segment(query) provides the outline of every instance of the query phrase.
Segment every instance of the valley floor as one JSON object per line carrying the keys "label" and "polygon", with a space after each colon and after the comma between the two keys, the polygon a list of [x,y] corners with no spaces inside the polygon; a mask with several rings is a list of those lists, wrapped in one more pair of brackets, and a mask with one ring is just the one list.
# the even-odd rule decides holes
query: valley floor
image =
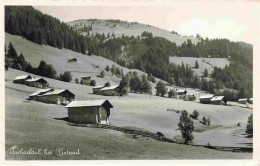
{"label": "valley floor", "polygon": [[[11,80],[18,75],[27,74],[24,72],[11,69],[5,73],[5,90],[6,108],[5,112],[6,122],[6,159],[233,159],[252,158],[252,153],[241,153],[225,152],[184,145],[165,143],[150,139],[134,139],[128,135],[118,132],[109,130],[69,126],[63,119],[67,117],[67,111],[63,106],[51,104],[46,104],[34,101],[25,101],[29,94],[38,89],[23,85],[13,84]],[[200,133],[194,132],[194,143],[204,145],[208,143],[212,145],[225,146],[252,146],[252,138],[247,138],[244,134],[246,124],[248,116],[252,113],[252,109],[243,108],[238,106],[227,106],[205,105],[199,103],[139,94],[134,94],[130,93],[128,97],[108,97],[97,95],[93,95],[91,87],[72,83],[68,83],[46,78],[52,87],[57,88],[66,88],[72,91],[78,100],[108,98],[114,107],[111,111],[110,121],[113,126],[129,126],[141,128],[154,132],[161,131],[167,138],[173,138],[180,135],[180,131],[176,130],[180,114],[170,111],[165,111],[169,108],[173,108],[176,110],[187,110],[190,114],[196,109],[200,113],[199,118],[200,120],[203,116],[210,117],[212,126],[217,125],[222,127],[210,129]],[[54,153],[51,155],[17,155],[11,154],[10,148],[23,149],[48,149]],[[80,149],[80,155],[66,155],[60,156],[55,149],[62,148],[72,151]],[[197,119],[194,123],[195,128],[205,128]],[[236,126],[237,122],[242,122],[241,128]]]}

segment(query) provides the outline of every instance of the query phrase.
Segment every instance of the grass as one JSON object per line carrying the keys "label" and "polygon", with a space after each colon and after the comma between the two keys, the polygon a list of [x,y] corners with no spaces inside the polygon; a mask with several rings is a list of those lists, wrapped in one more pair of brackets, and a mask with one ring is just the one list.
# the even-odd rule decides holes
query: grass
{"label": "grass", "polygon": [[[116,134],[108,130],[79,127],[74,127],[53,123],[49,123],[21,120],[6,119],[6,159],[9,160],[74,160],[92,160],[115,159],[203,159],[207,158],[216,159],[226,159],[224,158],[232,159],[251,158],[251,154],[243,153],[222,152],[198,147],[192,147],[184,145],[172,144],[160,142],[148,139],[134,139]],[[10,148],[14,147],[15,145],[17,150],[21,149],[26,150],[31,149],[36,150],[40,149],[44,152],[45,148],[48,152],[52,152],[52,154],[23,155],[18,155],[10,154]],[[79,151],[80,155],[62,155],[55,150],[62,147],[64,151]]]}
{"label": "grass", "polygon": [[220,127],[222,126],[220,125],[209,125],[211,126],[205,125],[199,125],[194,128],[194,132],[202,132],[213,129]]}

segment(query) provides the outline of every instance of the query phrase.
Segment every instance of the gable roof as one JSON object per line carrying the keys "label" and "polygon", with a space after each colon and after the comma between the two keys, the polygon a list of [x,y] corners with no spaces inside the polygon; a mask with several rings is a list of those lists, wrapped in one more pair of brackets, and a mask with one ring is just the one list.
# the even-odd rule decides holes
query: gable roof
{"label": "gable roof", "polygon": [[117,88],[118,87],[120,86],[118,85],[115,86],[105,87],[99,90],[102,91],[109,90],[113,90]]}
{"label": "gable roof", "polygon": [[186,90],[177,90],[177,94],[178,93],[184,92],[183,93],[186,91],[187,92]]}
{"label": "gable roof", "polygon": [[36,96],[40,94],[46,93],[54,89],[52,88],[49,88],[45,89],[40,89],[29,95],[30,96]]}
{"label": "gable roof", "polygon": [[44,94],[40,96],[54,95],[57,95],[62,93],[66,91],[67,91],[73,95],[75,95],[73,93],[66,89],[58,89],[60,90],[55,90]]}
{"label": "gable roof", "polygon": [[106,86],[104,85],[100,85],[102,86],[97,86],[93,87],[93,89],[102,88]]}
{"label": "gable roof", "polygon": [[86,107],[97,106],[101,106],[106,103],[108,104],[110,108],[113,108],[112,104],[107,100],[105,99],[101,99],[99,100],[90,100],[78,101],[74,101],[70,102],[67,106],[65,106],[66,108],[75,107]]}
{"label": "gable roof", "polygon": [[34,82],[39,80],[43,80],[43,81],[47,82],[45,79],[41,78],[34,78],[26,80],[26,82]]}
{"label": "gable roof", "polygon": [[203,95],[205,96],[200,96],[199,100],[200,99],[210,99],[214,97],[214,95]]}
{"label": "gable roof", "polygon": [[32,78],[30,75],[20,75],[22,76],[17,76],[14,80],[28,79],[29,78],[27,77]]}
{"label": "gable roof", "polygon": [[216,96],[212,98],[211,101],[216,101],[221,100],[226,97],[223,96]]}

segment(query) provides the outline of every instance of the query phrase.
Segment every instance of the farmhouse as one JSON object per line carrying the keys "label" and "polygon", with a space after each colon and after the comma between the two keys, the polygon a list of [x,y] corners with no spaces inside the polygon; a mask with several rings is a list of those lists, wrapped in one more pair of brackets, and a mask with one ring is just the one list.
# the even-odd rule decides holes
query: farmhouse
{"label": "farmhouse", "polygon": [[13,84],[14,83],[24,84],[25,82],[25,80],[31,79],[33,78],[29,75],[20,75],[22,76],[18,76],[13,80]]}
{"label": "farmhouse", "polygon": [[70,123],[71,122],[78,123],[82,123],[101,124],[109,124],[110,108],[113,108],[112,104],[107,100],[103,99],[101,100],[95,100],[77,101],[73,101],[66,106],[64,107],[68,108],[68,113]]}
{"label": "farmhouse", "polygon": [[39,95],[37,96],[37,100],[42,102],[49,103],[60,104],[65,105],[72,101],[73,99],[74,101],[75,95],[73,93],[66,89],[59,89],[61,90],[56,90],[45,93],[41,95]]}
{"label": "farmhouse", "polygon": [[238,103],[243,104],[247,104],[248,99],[244,98],[245,99],[240,99],[239,98]]}
{"label": "farmhouse", "polygon": [[101,89],[105,87],[105,85],[101,85],[103,86],[96,86],[92,88],[94,94],[95,94]]}
{"label": "farmhouse", "polygon": [[226,104],[227,103],[227,99],[223,96],[216,96],[211,99],[211,104],[214,104],[219,105]]}
{"label": "farmhouse", "polygon": [[180,95],[184,95],[188,92],[185,90],[177,90],[177,94]]}
{"label": "farmhouse", "polygon": [[199,98],[200,102],[201,103],[206,104],[210,104],[211,103],[211,99],[216,95],[206,95],[202,96]]}
{"label": "farmhouse", "polygon": [[117,85],[115,86],[105,87],[101,89],[96,93],[98,94],[108,96],[114,96],[118,95],[117,90],[119,86]]}
{"label": "farmhouse", "polygon": [[42,95],[48,92],[53,91],[53,88],[50,88],[46,89],[40,89],[33,93],[29,95],[29,100],[37,100],[37,96],[40,95]]}
{"label": "farmhouse", "polygon": [[45,79],[41,78],[35,78],[31,79],[25,80],[25,84],[29,86],[41,88],[48,87],[48,83]]}

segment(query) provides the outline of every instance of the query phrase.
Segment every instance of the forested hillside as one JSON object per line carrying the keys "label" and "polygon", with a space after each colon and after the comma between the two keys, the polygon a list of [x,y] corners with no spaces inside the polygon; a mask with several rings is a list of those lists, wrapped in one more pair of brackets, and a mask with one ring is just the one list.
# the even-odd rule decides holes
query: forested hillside
{"label": "forested hillside", "polygon": [[[198,88],[214,93],[218,90],[226,88],[237,90],[240,92],[233,99],[235,100],[240,97],[252,97],[252,79],[253,49],[251,45],[239,42],[232,42],[226,39],[204,39],[198,36],[200,40],[196,45],[189,40],[178,47],[175,43],[164,38],[155,36],[150,32],[144,32],[139,36],[118,36],[101,33],[81,35],[79,31],[85,30],[88,31],[94,27],[85,26],[81,29],[75,29],[53,17],[42,13],[29,6],[25,7],[21,6],[18,7],[10,6],[5,7],[5,8],[5,31],[12,34],[22,36],[29,40],[39,44],[44,44],[59,48],[64,48],[90,55],[95,54],[109,59],[127,68],[136,68],[176,85]],[[169,62],[169,56],[198,57],[223,57],[231,59],[231,64],[223,69],[215,68],[211,75],[212,79],[208,82],[207,79],[197,77],[188,65],[177,65]]]}

